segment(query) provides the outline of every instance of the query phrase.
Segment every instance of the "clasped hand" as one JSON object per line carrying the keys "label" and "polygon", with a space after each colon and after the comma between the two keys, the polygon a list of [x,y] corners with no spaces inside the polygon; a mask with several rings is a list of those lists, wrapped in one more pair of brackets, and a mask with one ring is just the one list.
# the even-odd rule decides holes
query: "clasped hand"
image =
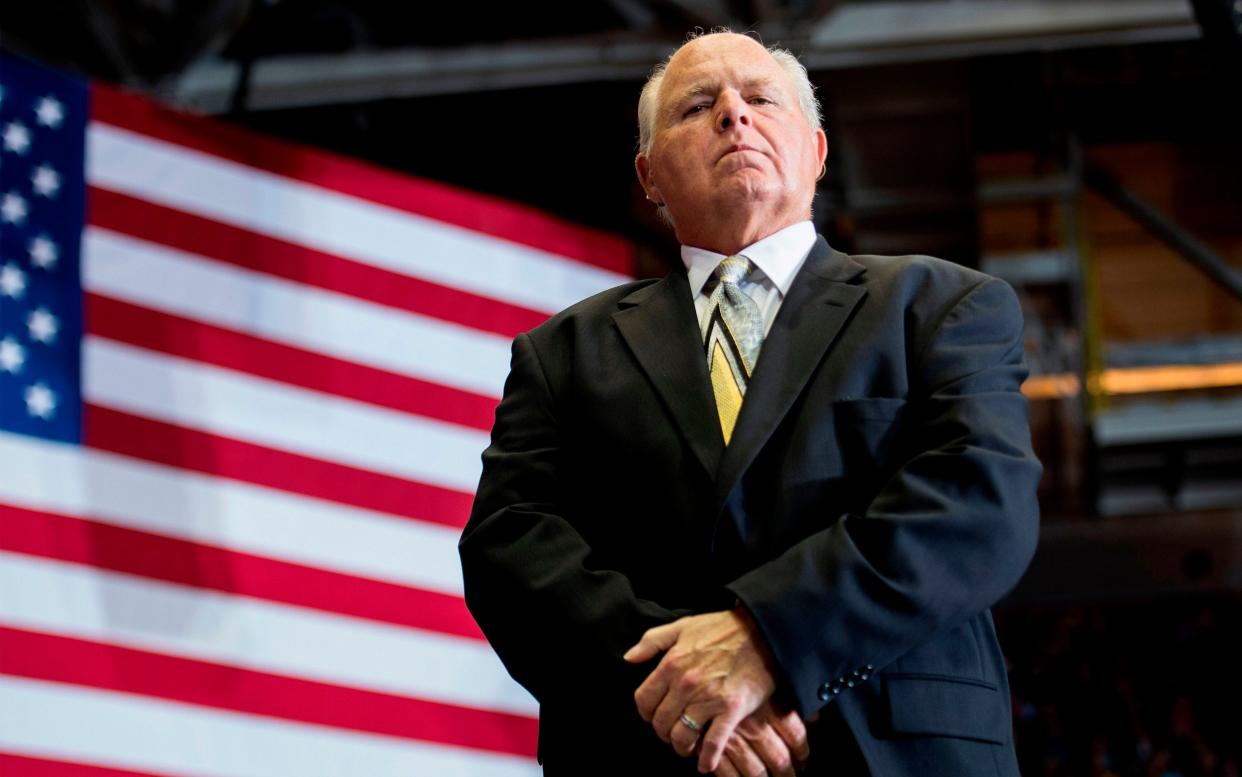
{"label": "clasped hand", "polygon": [[[690,616],[649,630],[623,657],[632,664],[650,661],[663,652],[663,658],[634,694],[641,718],[651,723],[657,735],[681,755],[689,757],[699,745],[698,771],[728,777],[770,774],[787,777],[808,755],[805,726],[796,713],[777,711],[770,701],[776,685],[771,659],[752,619],[744,609]],[[680,720],[683,715],[706,731],[698,732]]]}

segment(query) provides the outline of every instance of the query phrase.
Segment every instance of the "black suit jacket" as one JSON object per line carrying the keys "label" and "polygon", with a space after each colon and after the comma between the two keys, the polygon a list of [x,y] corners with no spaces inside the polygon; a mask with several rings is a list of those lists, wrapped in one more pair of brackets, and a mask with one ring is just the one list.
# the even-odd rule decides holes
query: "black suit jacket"
{"label": "black suit jacket", "polygon": [[1030,448],[1022,379],[1021,314],[1013,292],[1003,281],[929,257],[846,256],[819,240],[801,268],[766,338],[729,447],[723,445],[690,292],[684,274],[634,283],[588,298],[518,338],[471,518],[460,541],[467,604],[509,670],[541,703],[540,753],[547,774],[695,774],[636,714],[632,693],[652,667],[631,667],[619,658],[649,628],[687,614],[730,608],[740,599],[754,616],[780,670],[778,696],[813,723],[811,774],[842,774],[834,742],[852,739],[874,775],[1017,775],[1005,669],[987,608],[1015,584],[1032,556],[1037,536],[1036,485],[1041,469]]}

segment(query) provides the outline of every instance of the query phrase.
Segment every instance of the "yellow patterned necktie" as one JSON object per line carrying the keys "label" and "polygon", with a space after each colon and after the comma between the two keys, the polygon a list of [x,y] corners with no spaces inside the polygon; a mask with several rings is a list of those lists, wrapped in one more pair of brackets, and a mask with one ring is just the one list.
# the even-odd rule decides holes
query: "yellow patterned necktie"
{"label": "yellow patterned necktie", "polygon": [[751,271],[751,263],[745,256],[730,256],[721,261],[711,276],[716,284],[709,297],[707,317],[704,329],[704,344],[712,386],[725,444],[729,444],[739,414],[748,382],[753,371],[764,336],[763,318],[757,303],[740,289],[739,284]]}

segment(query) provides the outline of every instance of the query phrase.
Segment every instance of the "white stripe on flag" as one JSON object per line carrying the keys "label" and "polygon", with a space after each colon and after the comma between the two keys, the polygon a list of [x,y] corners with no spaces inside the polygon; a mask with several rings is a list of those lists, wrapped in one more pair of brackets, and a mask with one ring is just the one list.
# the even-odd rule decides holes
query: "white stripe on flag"
{"label": "white stripe on flag", "polygon": [[542,770],[530,759],[293,722],[242,713],[232,713],[186,704],[0,675],[0,750],[31,756],[188,777],[306,777],[429,775],[440,777],[537,777]]}
{"label": "white stripe on flag", "polygon": [[510,342],[508,338],[226,265],[97,227],[87,227],[83,239],[83,286],[90,291],[175,315],[245,332],[259,337],[365,365],[499,398],[509,366]]}
{"label": "white stripe on flag", "polygon": [[537,709],[534,700],[509,677],[489,646],[481,641],[450,636],[120,574],[77,565],[0,551],[0,624],[300,678],[464,706],[530,715]]}
{"label": "white stripe on flag", "polygon": [[236,481],[208,476],[88,449],[0,432],[0,461],[5,462],[5,474],[0,479],[0,501],[35,510],[69,515],[339,572],[455,595],[463,590],[456,544],[461,531]]}
{"label": "white stripe on flag", "polygon": [[102,406],[282,450],[467,492],[475,490],[481,470],[481,453],[488,443],[488,435],[483,432],[137,348],[90,335],[83,340],[83,396],[88,401]]}
{"label": "white stripe on flag", "polygon": [[307,184],[97,122],[90,124],[87,139],[87,183],[398,272],[551,313],[603,289],[629,281],[625,276],[561,258],[546,252]]}

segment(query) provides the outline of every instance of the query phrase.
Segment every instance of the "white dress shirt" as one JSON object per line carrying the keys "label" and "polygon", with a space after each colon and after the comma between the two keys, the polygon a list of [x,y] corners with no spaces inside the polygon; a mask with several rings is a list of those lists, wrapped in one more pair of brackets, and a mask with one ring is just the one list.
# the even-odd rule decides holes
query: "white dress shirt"
{"label": "white dress shirt", "polygon": [[[749,259],[754,269],[739,286],[741,290],[752,298],[758,306],[763,316],[765,337],[793,280],[817,238],[813,224],[808,220],[791,225],[743,249],[735,254]],[[707,326],[709,294],[704,294],[704,287],[717,265],[727,256],[703,249],[682,245],[681,251],[702,334]]]}

